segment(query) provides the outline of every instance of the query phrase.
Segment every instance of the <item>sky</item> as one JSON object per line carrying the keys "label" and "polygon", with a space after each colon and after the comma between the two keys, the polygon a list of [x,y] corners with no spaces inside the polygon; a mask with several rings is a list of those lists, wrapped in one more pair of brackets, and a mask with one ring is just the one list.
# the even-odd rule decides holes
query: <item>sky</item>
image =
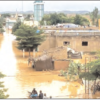
{"label": "sky", "polygon": [[[44,1],[44,10],[47,11],[68,11],[66,10],[71,11],[84,11],[82,10],[89,11],[93,11],[93,10],[96,6],[100,11],[100,1],[55,1],[51,0],[53,1]],[[22,7],[23,9],[23,11],[34,11],[34,9],[33,2],[35,1],[23,1],[23,7],[22,6],[22,1],[0,1],[0,12],[9,11],[16,11],[17,8],[17,11],[22,11]]]}

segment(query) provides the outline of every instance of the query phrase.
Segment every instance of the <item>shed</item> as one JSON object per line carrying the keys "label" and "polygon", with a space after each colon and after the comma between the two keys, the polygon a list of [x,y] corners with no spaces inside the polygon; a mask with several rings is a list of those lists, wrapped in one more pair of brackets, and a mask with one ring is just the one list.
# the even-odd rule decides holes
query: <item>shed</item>
{"label": "shed", "polygon": [[42,55],[42,56],[35,59],[34,67],[36,71],[50,70],[53,70],[54,68],[52,58],[46,55]]}

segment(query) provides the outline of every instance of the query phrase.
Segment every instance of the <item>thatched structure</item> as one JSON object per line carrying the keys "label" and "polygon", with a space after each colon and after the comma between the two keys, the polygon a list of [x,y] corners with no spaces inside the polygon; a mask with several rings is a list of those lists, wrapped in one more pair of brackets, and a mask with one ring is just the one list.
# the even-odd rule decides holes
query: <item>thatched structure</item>
{"label": "thatched structure", "polygon": [[42,56],[35,59],[34,67],[36,71],[50,70],[53,70],[54,68],[52,58],[46,55],[42,55]]}
{"label": "thatched structure", "polygon": [[80,52],[76,52],[74,49],[68,48],[67,48],[68,58],[75,59],[82,59],[82,54],[84,53]]}

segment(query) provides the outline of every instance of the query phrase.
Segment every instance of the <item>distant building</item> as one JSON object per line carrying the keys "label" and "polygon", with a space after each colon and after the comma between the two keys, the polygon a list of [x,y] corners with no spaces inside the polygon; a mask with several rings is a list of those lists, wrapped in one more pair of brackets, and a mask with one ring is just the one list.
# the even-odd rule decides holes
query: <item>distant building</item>
{"label": "distant building", "polygon": [[22,23],[24,20],[24,15],[22,14],[18,14],[17,9],[16,12],[15,17],[17,21],[19,19]]}
{"label": "distant building", "polygon": [[41,21],[44,14],[44,4],[42,0],[35,0],[34,5],[34,21]]}
{"label": "distant building", "polygon": [[38,21],[34,21],[34,26],[39,26],[39,22]]}
{"label": "distant building", "polygon": [[59,24],[59,22],[56,26],[56,27],[60,27],[69,28],[76,28],[80,25],[78,25],[71,23],[65,23]]}
{"label": "distant building", "polygon": [[26,25],[33,26],[34,25],[33,21],[24,21],[23,23]]}
{"label": "distant building", "polygon": [[75,24],[66,24],[62,26],[64,26],[64,28],[77,28],[79,26]]}
{"label": "distant building", "polygon": [[18,14],[18,19],[21,20],[22,23],[24,20],[23,14]]}
{"label": "distant building", "polygon": [[6,28],[12,29],[13,26],[16,22],[16,20],[12,20],[7,18],[6,21]]}

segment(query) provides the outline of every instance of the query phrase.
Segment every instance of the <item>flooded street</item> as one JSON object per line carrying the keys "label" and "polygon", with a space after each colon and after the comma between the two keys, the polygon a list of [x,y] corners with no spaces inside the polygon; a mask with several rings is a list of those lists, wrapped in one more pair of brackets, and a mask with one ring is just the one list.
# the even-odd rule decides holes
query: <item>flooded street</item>
{"label": "flooded street", "polygon": [[[17,49],[15,44],[16,44],[14,40],[16,38],[9,34],[4,34],[2,37],[0,34],[0,71],[7,76],[3,79],[5,87],[8,88],[7,94],[9,94],[9,98],[27,98],[28,96],[27,90],[28,91],[33,91],[31,90],[35,87],[38,93],[41,89],[44,92],[42,93],[46,93],[48,97],[51,96],[54,98],[85,98],[84,95],[83,95],[85,91],[84,86],[77,82],[67,82],[65,78],[63,77],[58,76],[59,71],[35,71],[32,67],[28,66],[27,61],[27,59],[28,53],[25,53],[26,58],[23,58],[22,51],[21,51]],[[96,98],[96,97],[97,96],[93,97]],[[32,52],[31,55],[33,54]],[[82,95],[77,95],[80,94]]]}

